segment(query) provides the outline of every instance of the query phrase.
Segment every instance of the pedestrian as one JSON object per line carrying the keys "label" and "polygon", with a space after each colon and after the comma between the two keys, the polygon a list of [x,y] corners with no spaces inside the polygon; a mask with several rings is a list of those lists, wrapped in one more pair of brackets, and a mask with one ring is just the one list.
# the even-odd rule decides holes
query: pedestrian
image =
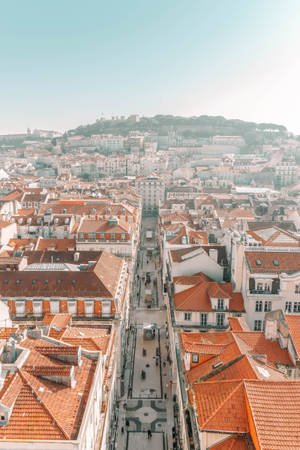
{"label": "pedestrian", "polygon": [[130,421],[126,420],[126,425],[127,429],[129,426],[129,422]]}
{"label": "pedestrian", "polygon": [[167,393],[164,394],[164,398],[166,401],[167,397]]}
{"label": "pedestrian", "polygon": [[124,434],[124,427],[122,425],[121,429],[121,433]]}
{"label": "pedestrian", "polygon": [[152,436],[152,433],[150,429],[149,429],[147,433],[148,433],[148,438],[149,440]]}

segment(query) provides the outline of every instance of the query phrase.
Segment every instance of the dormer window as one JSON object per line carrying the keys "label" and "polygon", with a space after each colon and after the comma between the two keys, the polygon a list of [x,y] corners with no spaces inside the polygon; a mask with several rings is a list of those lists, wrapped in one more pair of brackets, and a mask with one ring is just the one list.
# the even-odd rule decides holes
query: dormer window
{"label": "dormer window", "polygon": [[258,259],[256,261],[256,265],[259,266],[263,265],[262,264],[262,261]]}
{"label": "dormer window", "polygon": [[278,260],[273,260],[274,267],[275,266],[279,266],[279,264]]}

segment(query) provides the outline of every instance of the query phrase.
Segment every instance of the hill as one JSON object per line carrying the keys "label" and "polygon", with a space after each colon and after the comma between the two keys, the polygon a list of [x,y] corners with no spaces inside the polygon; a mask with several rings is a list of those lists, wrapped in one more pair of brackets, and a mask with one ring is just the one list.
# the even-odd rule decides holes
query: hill
{"label": "hill", "polygon": [[126,136],[130,131],[152,132],[161,135],[166,135],[170,132],[174,132],[182,135],[185,137],[207,137],[215,135],[238,135],[243,136],[247,143],[251,143],[256,140],[261,141],[262,136],[266,135],[269,137],[287,134],[287,129],[281,125],[269,123],[262,123],[248,122],[236,119],[227,119],[221,116],[208,116],[204,115],[197,117],[186,117],[167,115],[157,115],[153,117],[141,117],[138,123],[129,118],[124,120],[98,120],[94,123],[78,127],[68,132],[69,135],[79,135],[90,136],[94,134],[110,134]]}

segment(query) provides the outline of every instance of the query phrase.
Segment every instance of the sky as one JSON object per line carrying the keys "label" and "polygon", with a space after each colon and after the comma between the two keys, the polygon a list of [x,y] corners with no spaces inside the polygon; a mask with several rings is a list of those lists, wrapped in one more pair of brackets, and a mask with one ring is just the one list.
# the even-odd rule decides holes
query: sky
{"label": "sky", "polygon": [[148,116],[167,114],[188,116],[215,115],[259,122],[271,122],[285,125],[291,131],[300,135],[300,0],[146,0],[47,0],[0,0],[1,21],[0,32],[0,134],[25,132],[27,127],[65,131],[81,124],[92,123],[101,116],[138,114]]}

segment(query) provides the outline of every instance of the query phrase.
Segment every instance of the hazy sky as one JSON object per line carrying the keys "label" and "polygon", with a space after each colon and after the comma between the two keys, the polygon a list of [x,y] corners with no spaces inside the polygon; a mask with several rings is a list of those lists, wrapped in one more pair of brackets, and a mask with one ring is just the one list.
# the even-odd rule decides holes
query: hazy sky
{"label": "hazy sky", "polygon": [[63,130],[94,121],[102,113],[106,116],[137,113],[150,116],[157,114],[197,115],[208,114],[261,122],[265,121],[284,124],[292,131],[300,133],[300,0],[80,0],[12,0],[8,1],[0,0],[1,21],[0,32],[0,133],[25,131],[27,127]]}

